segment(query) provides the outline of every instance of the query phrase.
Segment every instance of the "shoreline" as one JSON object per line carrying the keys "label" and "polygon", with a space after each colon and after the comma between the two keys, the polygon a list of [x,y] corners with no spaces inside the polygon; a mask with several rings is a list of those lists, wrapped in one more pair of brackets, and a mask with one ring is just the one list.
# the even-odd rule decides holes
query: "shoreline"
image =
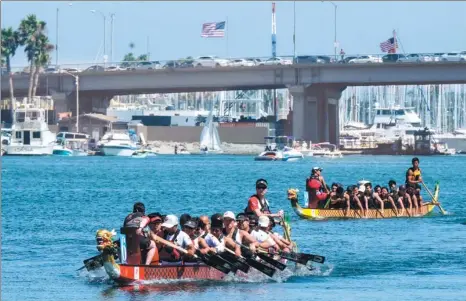
{"label": "shoreline", "polygon": [[[163,155],[171,154],[175,154],[175,146],[178,146],[178,151],[186,150],[192,154],[200,154],[200,144],[197,142],[190,143],[184,142],[177,142],[169,141],[171,142],[161,141],[148,141],[148,147],[153,150],[158,154]],[[257,155],[265,150],[265,144],[244,144],[222,143],[221,146],[223,150],[222,154],[231,155]]]}

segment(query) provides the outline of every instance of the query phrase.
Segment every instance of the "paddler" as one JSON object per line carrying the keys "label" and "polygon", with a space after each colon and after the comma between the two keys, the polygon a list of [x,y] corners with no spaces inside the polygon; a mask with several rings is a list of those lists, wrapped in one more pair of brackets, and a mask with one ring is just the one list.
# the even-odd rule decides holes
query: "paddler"
{"label": "paddler", "polygon": [[139,237],[139,242],[141,251],[147,252],[146,257],[145,264],[150,265],[154,256],[157,251],[155,242],[151,240],[144,234],[143,230],[150,222],[150,218],[145,215],[145,205],[140,202],[136,202],[133,206],[133,212],[126,217],[124,221],[123,227],[128,228],[137,228],[136,233]]}
{"label": "paddler", "polygon": [[[231,243],[232,242],[241,245],[241,244],[247,246],[251,252],[255,253],[257,247],[269,247],[265,245],[260,245],[251,234],[247,231],[243,230],[238,227],[234,213],[232,211],[228,211],[223,214],[224,231],[224,235],[232,239]],[[227,247],[228,247],[233,249],[237,247],[230,245],[227,240]],[[268,218],[273,218],[272,216]]]}
{"label": "paddler", "polygon": [[423,202],[420,193],[421,187],[420,183],[424,182],[423,181],[421,173],[421,169],[419,167],[420,160],[416,157],[415,156],[412,160],[412,167],[408,168],[408,169],[406,173],[406,187],[408,188],[410,187],[414,189],[414,190],[413,194],[417,196],[414,205],[416,209],[421,206]]}
{"label": "paddler", "polygon": [[264,243],[265,241],[270,247],[267,249],[273,249],[277,251],[280,251],[280,247],[272,237],[267,233],[270,221],[268,217],[266,216],[260,216],[258,222],[258,226],[259,226],[258,230],[251,231],[251,235],[255,238],[254,239],[260,243]]}
{"label": "paddler", "polygon": [[283,210],[281,210],[275,214],[271,213],[271,211],[269,207],[269,203],[265,196],[267,192],[268,184],[265,179],[258,179],[256,182],[256,193],[249,198],[247,206],[244,211],[247,215],[255,215],[258,217],[262,216],[281,217],[283,216]]}
{"label": "paddler", "polygon": [[[194,246],[192,241],[188,234],[178,228],[179,223],[178,218],[174,215],[167,215],[164,220],[162,227],[164,231],[164,239],[171,242],[180,247],[187,250],[187,256],[192,257],[194,254]],[[160,259],[163,261],[174,262],[179,261],[182,259],[179,251],[173,248],[163,245],[160,251]]]}
{"label": "paddler", "polygon": [[306,179],[306,191],[308,191],[309,204],[307,208],[314,209],[318,208],[320,202],[324,201],[329,197],[330,192],[321,173],[323,169],[319,167],[313,167],[311,171],[311,176]]}
{"label": "paddler", "polygon": [[224,239],[223,232],[223,219],[222,214],[217,213],[211,216],[210,225],[210,230],[211,232],[204,235],[199,238],[199,249],[202,254],[213,253],[222,253],[225,249]]}

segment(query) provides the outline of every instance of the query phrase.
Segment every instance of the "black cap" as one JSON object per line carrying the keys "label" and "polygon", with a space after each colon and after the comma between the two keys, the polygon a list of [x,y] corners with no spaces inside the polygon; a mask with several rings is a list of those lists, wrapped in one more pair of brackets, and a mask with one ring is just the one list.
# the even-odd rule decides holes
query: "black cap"
{"label": "black cap", "polygon": [[192,229],[196,229],[197,227],[197,222],[191,219],[191,220],[186,221],[183,225],[183,227],[187,227]]}
{"label": "black cap", "polygon": [[267,188],[268,186],[268,184],[266,180],[264,179],[258,179],[256,182],[256,187],[263,187]]}
{"label": "black cap", "polygon": [[211,227],[214,228],[223,228],[223,215],[219,213],[218,213],[211,216]]}
{"label": "black cap", "polygon": [[237,221],[241,221],[248,220],[249,222],[249,217],[244,213],[239,213],[240,214],[237,214],[236,219]]}
{"label": "black cap", "polygon": [[249,215],[249,220],[250,226],[255,227],[253,226],[257,226],[258,222],[258,217],[255,215],[251,215],[250,217]]}
{"label": "black cap", "polygon": [[145,214],[145,205],[141,202],[136,202],[133,206],[133,213],[138,212]]}

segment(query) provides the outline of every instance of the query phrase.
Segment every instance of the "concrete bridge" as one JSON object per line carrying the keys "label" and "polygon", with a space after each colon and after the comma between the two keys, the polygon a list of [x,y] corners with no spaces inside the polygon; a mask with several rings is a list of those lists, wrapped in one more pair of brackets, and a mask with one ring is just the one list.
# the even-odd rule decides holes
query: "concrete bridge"
{"label": "concrete bridge", "polygon": [[[338,139],[338,100],[343,90],[348,86],[391,85],[440,84],[466,83],[466,62],[428,62],[426,63],[342,64],[304,64],[245,67],[192,68],[103,72],[84,72],[78,73],[80,81],[80,112],[92,112],[107,107],[110,99],[115,95],[154,93],[167,93],[205,91],[238,90],[271,89],[289,88],[293,96],[293,136],[317,142],[326,141],[336,143]],[[60,110],[75,110],[75,87],[74,78],[66,74],[41,74],[36,95],[48,95],[56,93],[66,93],[68,100]],[[29,80],[28,75],[14,75],[15,96],[19,97],[27,95]],[[4,98],[9,94],[8,76],[1,76],[1,91]]]}

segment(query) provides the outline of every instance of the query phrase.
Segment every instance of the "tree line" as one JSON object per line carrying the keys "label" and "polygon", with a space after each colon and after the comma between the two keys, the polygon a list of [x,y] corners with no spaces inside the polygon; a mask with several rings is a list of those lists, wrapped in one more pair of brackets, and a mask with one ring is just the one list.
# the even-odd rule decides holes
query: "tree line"
{"label": "tree line", "polygon": [[51,53],[55,48],[50,42],[47,33],[47,29],[46,22],[39,20],[34,14],[30,14],[20,21],[19,27],[16,30],[11,27],[5,28],[1,30],[1,60],[2,66],[6,65],[6,69],[9,75],[10,97],[13,102],[14,96],[14,91],[11,67],[11,58],[16,55],[18,48],[23,47],[29,63],[29,78],[28,101],[30,101],[36,94],[40,70],[49,64],[51,59]]}

